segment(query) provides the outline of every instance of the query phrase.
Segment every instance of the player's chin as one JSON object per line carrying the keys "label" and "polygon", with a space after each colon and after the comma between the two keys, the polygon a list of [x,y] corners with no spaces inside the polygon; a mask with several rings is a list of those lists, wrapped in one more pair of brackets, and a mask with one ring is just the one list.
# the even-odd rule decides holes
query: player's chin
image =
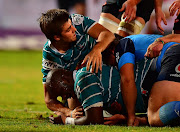
{"label": "player's chin", "polygon": [[77,35],[73,36],[72,41],[76,41],[77,40],[76,36]]}

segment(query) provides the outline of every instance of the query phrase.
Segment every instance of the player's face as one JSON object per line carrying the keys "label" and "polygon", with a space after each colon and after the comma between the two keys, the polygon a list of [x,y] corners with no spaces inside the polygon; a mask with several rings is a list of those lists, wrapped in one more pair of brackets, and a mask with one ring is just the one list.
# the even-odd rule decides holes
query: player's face
{"label": "player's face", "polygon": [[63,25],[61,34],[61,38],[64,42],[68,42],[69,43],[75,41],[76,41],[76,34],[75,33],[76,29],[72,24],[70,19]]}

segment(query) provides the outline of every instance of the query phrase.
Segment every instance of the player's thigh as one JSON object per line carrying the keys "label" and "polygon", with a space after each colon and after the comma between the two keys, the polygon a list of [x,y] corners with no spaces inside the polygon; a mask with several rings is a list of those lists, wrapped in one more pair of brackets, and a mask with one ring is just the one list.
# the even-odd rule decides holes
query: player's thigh
{"label": "player's thigh", "polygon": [[148,104],[148,116],[154,116],[152,115],[157,113],[155,112],[158,112],[159,108],[165,104],[169,102],[176,101],[180,101],[180,95],[179,97],[180,89],[180,82],[178,82],[163,80],[165,81],[159,81],[154,84],[151,90],[151,91]]}

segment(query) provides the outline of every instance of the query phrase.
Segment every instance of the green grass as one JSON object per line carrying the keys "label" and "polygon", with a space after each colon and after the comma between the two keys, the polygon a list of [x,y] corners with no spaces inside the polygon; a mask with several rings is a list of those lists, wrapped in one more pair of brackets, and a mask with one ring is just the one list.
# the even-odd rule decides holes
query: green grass
{"label": "green grass", "polygon": [[95,125],[81,126],[74,126],[54,125],[49,122],[48,117],[53,113],[47,109],[44,100],[44,91],[42,86],[41,61],[41,51],[0,51],[0,131],[58,131],[62,131],[66,132],[72,131],[77,132],[81,131],[94,132],[98,131],[101,132],[105,132],[111,131],[113,132],[118,131],[122,132],[131,131],[135,132],[138,131],[147,131],[151,132],[156,131],[180,131],[180,127],[165,127],[161,128],[143,127],[136,127],[114,126]]}

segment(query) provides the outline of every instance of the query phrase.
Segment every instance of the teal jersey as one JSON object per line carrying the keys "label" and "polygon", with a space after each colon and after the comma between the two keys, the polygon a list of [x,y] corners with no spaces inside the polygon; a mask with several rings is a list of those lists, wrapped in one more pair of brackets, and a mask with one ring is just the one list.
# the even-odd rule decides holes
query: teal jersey
{"label": "teal jersey", "polygon": [[88,72],[85,67],[77,71],[76,76],[74,88],[76,94],[84,109],[84,110],[88,110],[89,108],[96,107],[102,107],[106,108],[110,106],[113,102],[118,101],[121,105],[122,103],[123,105],[122,100],[120,85],[120,76],[118,70],[114,67],[107,66],[103,65],[102,69],[102,73],[95,74],[95,73]]}
{"label": "teal jersey", "polygon": [[87,17],[77,14],[69,15],[72,22],[72,25],[78,30],[74,33],[76,33],[77,40],[76,41],[72,43],[71,48],[64,53],[60,53],[56,48],[55,49],[49,40],[48,40],[44,46],[43,51],[42,67],[43,79],[43,83],[46,82],[46,77],[49,71],[53,69],[60,68],[62,68],[73,71],[76,67],[78,63],[79,62],[83,60],[84,58],[91,50],[96,43],[96,40],[88,35],[87,33],[91,28],[93,26],[97,23],[96,22]]}

